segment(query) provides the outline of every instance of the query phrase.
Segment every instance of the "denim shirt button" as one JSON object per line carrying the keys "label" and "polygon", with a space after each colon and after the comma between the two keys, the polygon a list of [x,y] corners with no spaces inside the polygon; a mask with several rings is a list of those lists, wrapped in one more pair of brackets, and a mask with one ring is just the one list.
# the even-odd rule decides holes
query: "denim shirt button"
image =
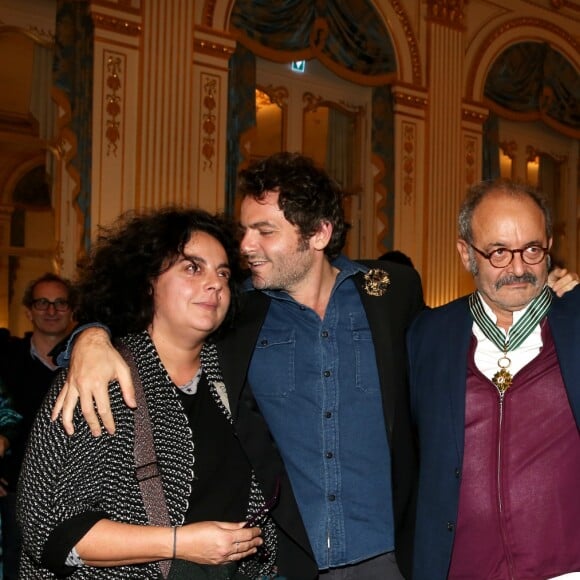
{"label": "denim shirt button", "polygon": [[327,378],[331,376],[331,372],[327,370],[323,373],[325,378],[326,376]]}
{"label": "denim shirt button", "polygon": [[329,502],[330,500],[331,502],[336,500],[336,496],[333,494],[329,494],[328,498]]}
{"label": "denim shirt button", "polygon": [[333,457],[333,453],[331,452],[327,452],[325,455],[327,459],[332,459]]}
{"label": "denim shirt button", "polygon": [[447,527],[448,531],[453,532],[455,528],[455,523],[453,522],[447,522]]}
{"label": "denim shirt button", "polygon": [[321,336],[324,338],[327,338],[329,336],[329,332],[325,330],[321,332]]}
{"label": "denim shirt button", "polygon": [[328,411],[326,411],[324,416],[328,419],[332,417],[332,412]]}

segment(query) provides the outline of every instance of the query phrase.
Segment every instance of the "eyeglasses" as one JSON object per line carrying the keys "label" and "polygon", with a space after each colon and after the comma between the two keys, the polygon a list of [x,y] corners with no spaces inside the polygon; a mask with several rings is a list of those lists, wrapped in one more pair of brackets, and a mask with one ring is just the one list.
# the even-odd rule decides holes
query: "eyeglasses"
{"label": "eyeglasses", "polygon": [[483,252],[472,244],[470,244],[470,247],[490,262],[493,267],[498,268],[502,268],[508,266],[513,261],[515,253],[519,253],[523,262],[529,265],[535,265],[541,263],[548,252],[549,248],[536,245],[532,245],[519,249],[510,249],[503,247],[499,247],[489,253]]}
{"label": "eyeglasses", "polygon": [[65,299],[59,298],[53,301],[51,301],[45,298],[40,298],[32,300],[32,307],[36,310],[40,311],[44,311],[48,310],[50,306],[53,306],[56,311],[61,312],[67,311],[69,308],[69,302]]}

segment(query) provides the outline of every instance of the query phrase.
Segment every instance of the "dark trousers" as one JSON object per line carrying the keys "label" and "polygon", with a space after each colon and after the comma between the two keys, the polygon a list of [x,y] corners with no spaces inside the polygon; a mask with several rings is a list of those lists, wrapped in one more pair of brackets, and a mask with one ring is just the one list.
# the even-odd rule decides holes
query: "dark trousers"
{"label": "dark trousers", "polygon": [[10,493],[6,496],[0,498],[0,512],[2,532],[2,546],[3,576],[4,580],[17,580],[22,540],[16,517],[16,493]]}
{"label": "dark trousers", "polygon": [[394,552],[390,552],[355,564],[321,571],[319,575],[319,580],[404,580],[398,568],[395,557]]}

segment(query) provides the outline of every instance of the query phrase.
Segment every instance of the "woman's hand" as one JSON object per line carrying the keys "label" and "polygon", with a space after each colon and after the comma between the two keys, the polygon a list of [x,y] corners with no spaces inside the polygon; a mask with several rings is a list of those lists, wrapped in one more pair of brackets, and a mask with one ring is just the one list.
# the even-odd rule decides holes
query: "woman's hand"
{"label": "woman's hand", "polygon": [[83,331],[75,340],[67,380],[56,401],[51,416],[54,421],[62,410],[63,429],[70,435],[74,434],[73,417],[74,410],[80,397],[81,410],[94,436],[99,436],[101,432],[100,418],[107,432],[114,433],[115,425],[110,406],[108,387],[110,381],[115,380],[119,382],[124,399],[129,407],[136,407],[134,390],[129,369],[121,355],[113,347],[106,332],[102,328],[92,327]]}
{"label": "woman's hand", "polygon": [[87,565],[101,567],[128,565],[176,558],[202,564],[218,565],[238,561],[255,553],[264,540],[260,537],[261,531],[258,527],[246,528],[246,522],[231,523],[227,522],[208,521],[189,524],[175,529],[166,527],[135,525],[103,519],[96,523],[79,541],[76,546],[77,552]]}
{"label": "woman's hand", "polygon": [[218,565],[241,560],[256,553],[257,549],[263,542],[260,529],[256,527],[246,528],[244,522],[240,523],[218,522],[213,521],[189,524],[176,529],[176,558],[187,560],[200,564]]}

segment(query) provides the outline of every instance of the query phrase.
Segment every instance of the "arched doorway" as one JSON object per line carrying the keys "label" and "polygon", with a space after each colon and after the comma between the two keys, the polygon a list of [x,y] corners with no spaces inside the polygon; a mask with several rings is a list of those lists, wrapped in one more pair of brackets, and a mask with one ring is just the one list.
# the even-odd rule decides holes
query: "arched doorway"
{"label": "arched doorway", "polygon": [[[326,2],[323,7],[305,1],[273,15],[268,3],[237,0],[232,9],[230,30],[238,42],[238,49],[230,61],[230,105],[228,128],[228,165],[230,172],[228,183],[230,206],[234,206],[235,176],[239,168],[256,158],[280,150],[300,151],[316,159],[347,192],[346,209],[352,228],[346,250],[350,258],[373,257],[392,246],[393,230],[382,226],[393,222],[394,173],[393,131],[384,131],[385,124],[393,126],[393,116],[389,88],[396,76],[396,62],[389,34],[371,2]],[[364,45],[364,50],[356,51],[356,44]],[[382,213],[385,219],[377,219],[377,213]],[[250,83],[254,91],[247,90]]]}

